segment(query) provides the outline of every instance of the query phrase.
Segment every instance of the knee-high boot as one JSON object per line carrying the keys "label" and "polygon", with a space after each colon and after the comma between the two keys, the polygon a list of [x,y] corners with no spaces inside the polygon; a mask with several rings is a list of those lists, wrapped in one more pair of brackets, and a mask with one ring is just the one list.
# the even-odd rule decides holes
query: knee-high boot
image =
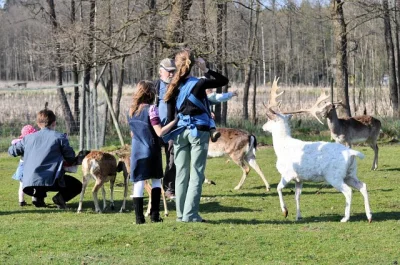
{"label": "knee-high boot", "polygon": [[133,200],[134,208],[136,219],[136,224],[144,224],[145,222],[145,218],[143,212],[143,197],[134,197]]}
{"label": "knee-high boot", "polygon": [[151,202],[150,217],[152,222],[162,222],[163,220],[160,216],[159,212],[160,210],[160,204],[161,188],[153,188],[151,191]]}

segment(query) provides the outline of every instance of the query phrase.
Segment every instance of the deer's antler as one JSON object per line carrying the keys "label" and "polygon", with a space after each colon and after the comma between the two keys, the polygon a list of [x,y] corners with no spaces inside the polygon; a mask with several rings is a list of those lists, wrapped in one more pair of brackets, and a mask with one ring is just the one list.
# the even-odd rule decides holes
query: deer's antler
{"label": "deer's antler", "polygon": [[274,114],[276,113],[271,109],[274,107],[279,107],[281,103],[281,101],[277,101],[277,98],[282,95],[284,91],[280,92],[279,94],[277,93],[278,89],[278,83],[279,77],[277,78],[275,77],[271,88],[269,101],[267,106],[264,102],[263,104],[266,110],[266,114],[268,118],[269,119],[273,119],[273,116],[270,115],[271,113]]}
{"label": "deer's antler", "polygon": [[307,109],[301,109],[296,111],[290,112],[284,112],[284,114],[292,114],[305,113],[309,113],[315,117],[322,125],[324,123],[318,118],[317,113],[322,111],[325,106],[319,107],[318,106],[320,103],[328,99],[329,97],[330,96],[326,94],[325,91],[322,91],[321,94],[314,105],[311,108]]}
{"label": "deer's antler", "polygon": [[285,92],[283,91],[278,94],[277,95],[278,87],[278,83],[279,77],[277,78],[275,77],[273,82],[270,94],[270,99],[268,103],[268,108],[275,107],[279,107],[281,103],[281,101],[278,102],[277,99],[280,96]]}

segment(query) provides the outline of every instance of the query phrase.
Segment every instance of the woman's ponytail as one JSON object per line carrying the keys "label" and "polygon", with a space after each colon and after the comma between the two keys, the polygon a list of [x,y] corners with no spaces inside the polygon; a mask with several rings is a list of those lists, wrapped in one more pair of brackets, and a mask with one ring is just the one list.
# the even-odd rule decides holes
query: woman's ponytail
{"label": "woman's ponytail", "polygon": [[178,90],[181,84],[184,80],[190,73],[192,67],[195,63],[195,61],[192,55],[191,54],[189,49],[184,49],[182,50],[176,54],[175,59],[176,71],[169,85],[166,93],[164,99],[166,102],[173,98],[178,94]]}

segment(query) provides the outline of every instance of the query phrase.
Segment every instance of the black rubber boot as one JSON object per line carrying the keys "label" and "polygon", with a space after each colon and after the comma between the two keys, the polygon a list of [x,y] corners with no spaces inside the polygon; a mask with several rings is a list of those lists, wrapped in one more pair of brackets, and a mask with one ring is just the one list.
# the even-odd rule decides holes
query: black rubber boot
{"label": "black rubber boot", "polygon": [[133,200],[134,208],[136,219],[136,224],[144,224],[145,222],[145,218],[143,212],[143,197],[134,197]]}
{"label": "black rubber boot", "polygon": [[39,208],[42,207],[46,207],[45,200],[44,202],[44,197],[32,197],[32,203],[35,207]]}
{"label": "black rubber boot", "polygon": [[161,188],[153,188],[151,191],[151,202],[150,217],[152,222],[162,222],[163,220],[164,219],[160,218],[160,212],[159,214],[160,208],[160,204]]}

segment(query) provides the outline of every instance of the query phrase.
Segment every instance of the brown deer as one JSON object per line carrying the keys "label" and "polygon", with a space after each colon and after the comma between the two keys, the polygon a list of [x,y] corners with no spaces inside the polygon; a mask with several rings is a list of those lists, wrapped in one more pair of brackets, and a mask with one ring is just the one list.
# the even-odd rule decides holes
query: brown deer
{"label": "brown deer", "polygon": [[286,112],[283,114],[292,114],[306,112],[310,113],[322,124],[323,124],[316,114],[318,113],[322,113],[322,117],[327,119],[328,126],[330,130],[332,140],[347,146],[351,148],[353,143],[367,142],[374,151],[374,159],[371,170],[376,170],[378,166],[378,151],[377,140],[379,136],[381,128],[381,124],[380,120],[368,115],[343,118],[338,118],[335,106],[338,105],[344,106],[341,102],[335,103],[326,103],[319,107],[319,104],[328,99],[330,95],[326,95],[324,90],[313,106],[309,109],[304,109],[292,112]]}
{"label": "brown deer", "polygon": [[[111,152],[114,154],[118,156],[122,167],[122,171],[124,176],[124,182],[126,186],[128,186],[128,182],[130,178],[130,166],[131,146],[129,145],[124,145],[119,149],[115,151]],[[145,184],[145,188],[149,196],[149,200],[147,210],[145,214],[145,216],[149,216],[151,208],[151,190],[152,188],[150,184],[146,180]],[[167,216],[169,214],[164,190],[162,186],[161,189],[161,197],[163,201],[164,209],[164,215]],[[123,205],[123,209],[125,209],[125,201],[124,199]],[[126,193],[124,193],[124,197],[126,197]]]}
{"label": "brown deer", "polygon": [[335,105],[343,105],[341,102],[334,104],[329,103],[323,106],[322,113],[323,117],[327,119],[328,126],[331,132],[331,138],[337,142],[346,145],[350,147],[354,143],[367,142],[374,152],[374,158],[371,170],[376,170],[378,166],[378,147],[377,142],[381,129],[381,124],[380,120],[368,115],[364,115],[352,117],[344,118],[338,118],[336,110]]}
{"label": "brown deer", "polygon": [[[243,130],[230,128],[218,128],[218,130],[221,134],[220,138],[215,142],[209,141],[208,156],[211,157],[219,157],[224,155],[228,155],[242,170],[243,174],[239,183],[234,189],[239,190],[243,184],[246,178],[249,173],[250,169],[246,164],[247,163],[256,171],[263,181],[266,187],[266,191],[270,191],[270,186],[261,170],[258,165],[256,161],[256,150],[257,142],[255,136]],[[204,183],[210,183],[210,180],[206,179]]]}
{"label": "brown deer", "polygon": [[[114,185],[117,173],[118,172],[122,171],[122,164],[120,163],[117,164],[116,158],[111,154],[105,152],[99,151],[94,150],[89,153],[85,157],[82,162],[82,170],[83,174],[82,189],[80,197],[79,204],[77,212],[80,213],[82,209],[82,204],[86,188],[90,179],[90,178],[94,178],[96,182],[92,190],[92,193],[96,212],[101,213],[102,211],[99,206],[97,194],[99,189],[102,189],[103,206],[103,210],[105,210],[107,205],[105,195],[104,183],[110,181],[110,195],[111,209],[114,210],[114,198],[113,200]],[[126,181],[124,181],[124,200],[120,212],[122,212],[125,207],[125,203],[127,191]]]}

